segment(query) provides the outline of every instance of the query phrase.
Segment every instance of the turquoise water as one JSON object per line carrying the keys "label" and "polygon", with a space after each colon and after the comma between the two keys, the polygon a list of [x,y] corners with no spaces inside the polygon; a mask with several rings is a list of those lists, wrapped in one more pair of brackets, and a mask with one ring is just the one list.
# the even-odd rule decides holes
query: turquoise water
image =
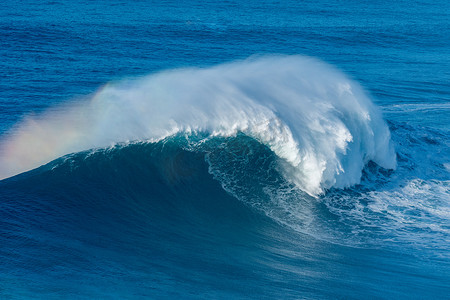
{"label": "turquoise water", "polygon": [[58,2],[5,1],[0,9],[0,244],[0,298],[83,298],[326,299],[428,299],[445,299],[450,292],[450,135],[450,5],[445,1],[430,3],[415,1],[384,2],[270,1],[219,2],[87,1]]}

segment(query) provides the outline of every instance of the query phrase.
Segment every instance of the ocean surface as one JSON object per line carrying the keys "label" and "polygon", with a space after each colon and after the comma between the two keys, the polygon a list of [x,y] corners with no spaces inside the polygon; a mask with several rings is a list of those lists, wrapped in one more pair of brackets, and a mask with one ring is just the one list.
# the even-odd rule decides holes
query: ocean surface
{"label": "ocean surface", "polygon": [[0,299],[450,299],[450,1],[182,1],[5,1],[0,8]]}

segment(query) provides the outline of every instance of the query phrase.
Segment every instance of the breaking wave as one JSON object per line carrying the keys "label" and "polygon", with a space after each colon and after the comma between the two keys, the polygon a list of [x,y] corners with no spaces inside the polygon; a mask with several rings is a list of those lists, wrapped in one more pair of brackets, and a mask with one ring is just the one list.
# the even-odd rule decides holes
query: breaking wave
{"label": "breaking wave", "polygon": [[331,66],[313,58],[298,56],[272,56],[254,58],[207,68],[192,68],[165,71],[142,78],[108,84],[87,100],[55,109],[39,116],[27,118],[13,130],[0,143],[0,177],[5,178],[32,169],[64,155],[91,149],[105,148],[124,143],[154,143],[171,137],[184,136],[192,143],[203,143],[216,138],[232,138],[242,134],[260,143],[277,157],[274,161],[284,178],[307,194],[317,197],[327,189],[348,187],[359,183],[365,166],[371,161],[386,169],[395,169],[396,157],[389,130],[380,113],[359,84]]}

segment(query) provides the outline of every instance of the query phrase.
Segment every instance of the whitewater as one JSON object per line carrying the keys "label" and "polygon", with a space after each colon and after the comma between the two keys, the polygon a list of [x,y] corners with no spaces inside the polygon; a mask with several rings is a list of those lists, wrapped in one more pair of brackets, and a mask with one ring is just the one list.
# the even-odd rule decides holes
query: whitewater
{"label": "whitewater", "polygon": [[268,146],[285,164],[289,178],[310,195],[317,195],[332,187],[344,188],[359,183],[363,168],[370,160],[387,169],[394,169],[396,164],[395,154],[389,131],[380,113],[359,85],[331,66],[312,58],[299,56],[259,57],[203,69],[170,70],[138,79],[108,84],[88,100],[36,117],[27,118],[0,146],[1,177],[7,177],[39,166],[63,155],[93,148],[105,147],[116,144],[143,141],[157,141],[181,133],[188,135],[204,133],[209,137],[220,136],[229,137],[241,132]]}

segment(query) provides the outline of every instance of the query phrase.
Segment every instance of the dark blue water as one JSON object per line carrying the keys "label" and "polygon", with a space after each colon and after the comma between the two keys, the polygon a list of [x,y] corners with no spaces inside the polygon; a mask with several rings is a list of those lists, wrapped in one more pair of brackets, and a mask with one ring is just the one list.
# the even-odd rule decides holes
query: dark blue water
{"label": "dark blue water", "polygon": [[446,299],[450,293],[450,24],[450,5],[447,1],[347,2],[315,1],[225,1],[221,2],[121,1],[5,1],[0,8],[0,279],[0,299],[96,298],[313,299]]}

